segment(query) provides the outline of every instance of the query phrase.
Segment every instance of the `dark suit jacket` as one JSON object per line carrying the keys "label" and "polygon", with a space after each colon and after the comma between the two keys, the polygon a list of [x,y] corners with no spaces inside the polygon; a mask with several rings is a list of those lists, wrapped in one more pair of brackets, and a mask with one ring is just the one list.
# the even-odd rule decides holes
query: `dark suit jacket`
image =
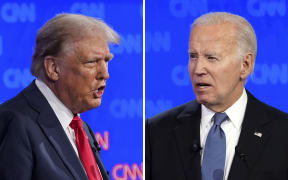
{"label": "dark suit jacket", "polygon": [[[193,101],[163,113],[146,121],[146,159],[146,180],[201,180],[201,175],[200,136],[201,105]],[[287,114],[280,111],[261,102],[247,92],[248,96],[248,100],[239,141],[235,153],[228,179],[231,180],[288,180],[288,118]],[[262,137],[255,136],[255,132],[262,132]]]}
{"label": "dark suit jacket", "polygon": [[[88,180],[87,176],[81,164],[80,160],[77,156],[68,138],[54,112],[34,82],[26,88],[14,98],[6,102],[0,106],[0,180],[55,180]],[[90,144],[104,180],[110,179],[100,159],[100,156],[98,150],[98,145],[95,139],[93,132],[85,122],[83,126],[89,138]]]}

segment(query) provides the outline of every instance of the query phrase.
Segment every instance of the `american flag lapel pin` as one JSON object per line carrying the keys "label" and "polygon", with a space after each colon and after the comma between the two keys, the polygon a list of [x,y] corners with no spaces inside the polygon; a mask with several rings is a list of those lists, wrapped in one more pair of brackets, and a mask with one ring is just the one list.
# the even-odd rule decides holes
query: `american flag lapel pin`
{"label": "american flag lapel pin", "polygon": [[257,131],[253,134],[256,136],[260,137],[261,138],[262,137],[262,133],[261,132],[257,132]]}

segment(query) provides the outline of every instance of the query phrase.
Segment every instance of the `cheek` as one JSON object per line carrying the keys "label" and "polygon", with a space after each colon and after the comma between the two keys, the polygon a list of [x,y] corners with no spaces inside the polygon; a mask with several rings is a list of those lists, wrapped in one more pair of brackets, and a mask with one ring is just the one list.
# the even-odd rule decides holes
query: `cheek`
{"label": "cheek", "polygon": [[86,81],[91,81],[89,82],[96,81],[97,74],[97,70],[96,69],[92,69],[94,70],[87,71],[85,75]]}
{"label": "cheek", "polygon": [[232,91],[230,90],[233,89],[238,82],[239,84],[240,72],[236,69],[232,70],[234,71],[222,71],[222,74],[218,74],[217,81],[217,86],[220,92],[224,93],[228,91]]}
{"label": "cheek", "polygon": [[192,62],[190,61],[189,60],[188,67],[188,71],[190,75],[190,78],[192,78],[192,75],[194,71],[194,66]]}
{"label": "cheek", "polygon": [[228,80],[231,84],[231,85],[239,82],[240,81],[241,71],[240,65],[238,66],[234,66],[233,69],[232,67],[230,71],[225,74],[227,74],[227,78]]}
{"label": "cheek", "polygon": [[77,75],[81,81],[85,82],[89,81],[93,79],[95,79],[97,73],[96,68],[84,68],[86,69],[79,70]]}

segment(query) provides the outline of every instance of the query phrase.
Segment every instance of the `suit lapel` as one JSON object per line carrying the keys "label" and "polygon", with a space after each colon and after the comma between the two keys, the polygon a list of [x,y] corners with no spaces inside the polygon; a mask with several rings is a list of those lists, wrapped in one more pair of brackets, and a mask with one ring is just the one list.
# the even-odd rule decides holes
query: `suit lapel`
{"label": "suit lapel", "polygon": [[185,108],[177,117],[177,122],[174,128],[175,139],[180,159],[181,159],[186,178],[186,179],[201,180],[201,169],[200,165],[201,160],[200,151],[201,147],[200,146],[200,128],[201,110],[201,106],[194,102],[190,102],[192,103],[187,104]]}
{"label": "suit lapel", "polygon": [[265,144],[269,138],[270,134],[268,125],[270,120],[267,117],[261,106],[260,102],[247,91],[248,101],[246,110],[243,122],[238,144],[235,150],[235,155],[231,167],[228,179],[248,179],[250,170],[252,169],[263,149]]}
{"label": "suit lapel", "polygon": [[38,122],[43,131],[47,138],[49,140],[63,162],[69,170],[75,179],[88,179],[79,159],[76,154],[70,142],[61,125],[54,112],[45,98],[41,93],[36,86],[34,80],[33,83],[29,86],[23,92],[28,101],[35,110],[39,112]]}

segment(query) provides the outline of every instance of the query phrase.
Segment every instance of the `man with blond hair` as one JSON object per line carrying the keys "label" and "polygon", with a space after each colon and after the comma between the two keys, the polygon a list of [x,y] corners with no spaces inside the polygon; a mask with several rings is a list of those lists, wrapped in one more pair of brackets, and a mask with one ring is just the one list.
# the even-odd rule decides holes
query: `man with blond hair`
{"label": "man with blond hair", "polygon": [[99,148],[92,130],[85,122],[80,119],[78,114],[100,106],[106,83],[109,77],[108,64],[112,57],[108,47],[108,43],[119,43],[119,37],[117,33],[101,20],[78,14],[60,14],[50,20],[39,30],[37,34],[35,51],[32,59],[31,72],[36,78],[33,82],[15,97],[0,106],[0,180],[7,180],[101,180],[107,180],[109,177],[100,158]]}
{"label": "man with blond hair", "polygon": [[196,101],[192,101],[162,113],[146,121],[146,169],[146,180],[153,180],[163,179],[168,180],[276,180],[288,180],[288,144],[286,140],[288,136],[288,115],[257,100],[244,86],[248,77],[253,71],[257,49],[256,35],[251,25],[243,17],[225,12],[214,12],[205,14],[196,19],[192,25],[189,43],[189,63],[188,68],[194,92],[196,96]]}

